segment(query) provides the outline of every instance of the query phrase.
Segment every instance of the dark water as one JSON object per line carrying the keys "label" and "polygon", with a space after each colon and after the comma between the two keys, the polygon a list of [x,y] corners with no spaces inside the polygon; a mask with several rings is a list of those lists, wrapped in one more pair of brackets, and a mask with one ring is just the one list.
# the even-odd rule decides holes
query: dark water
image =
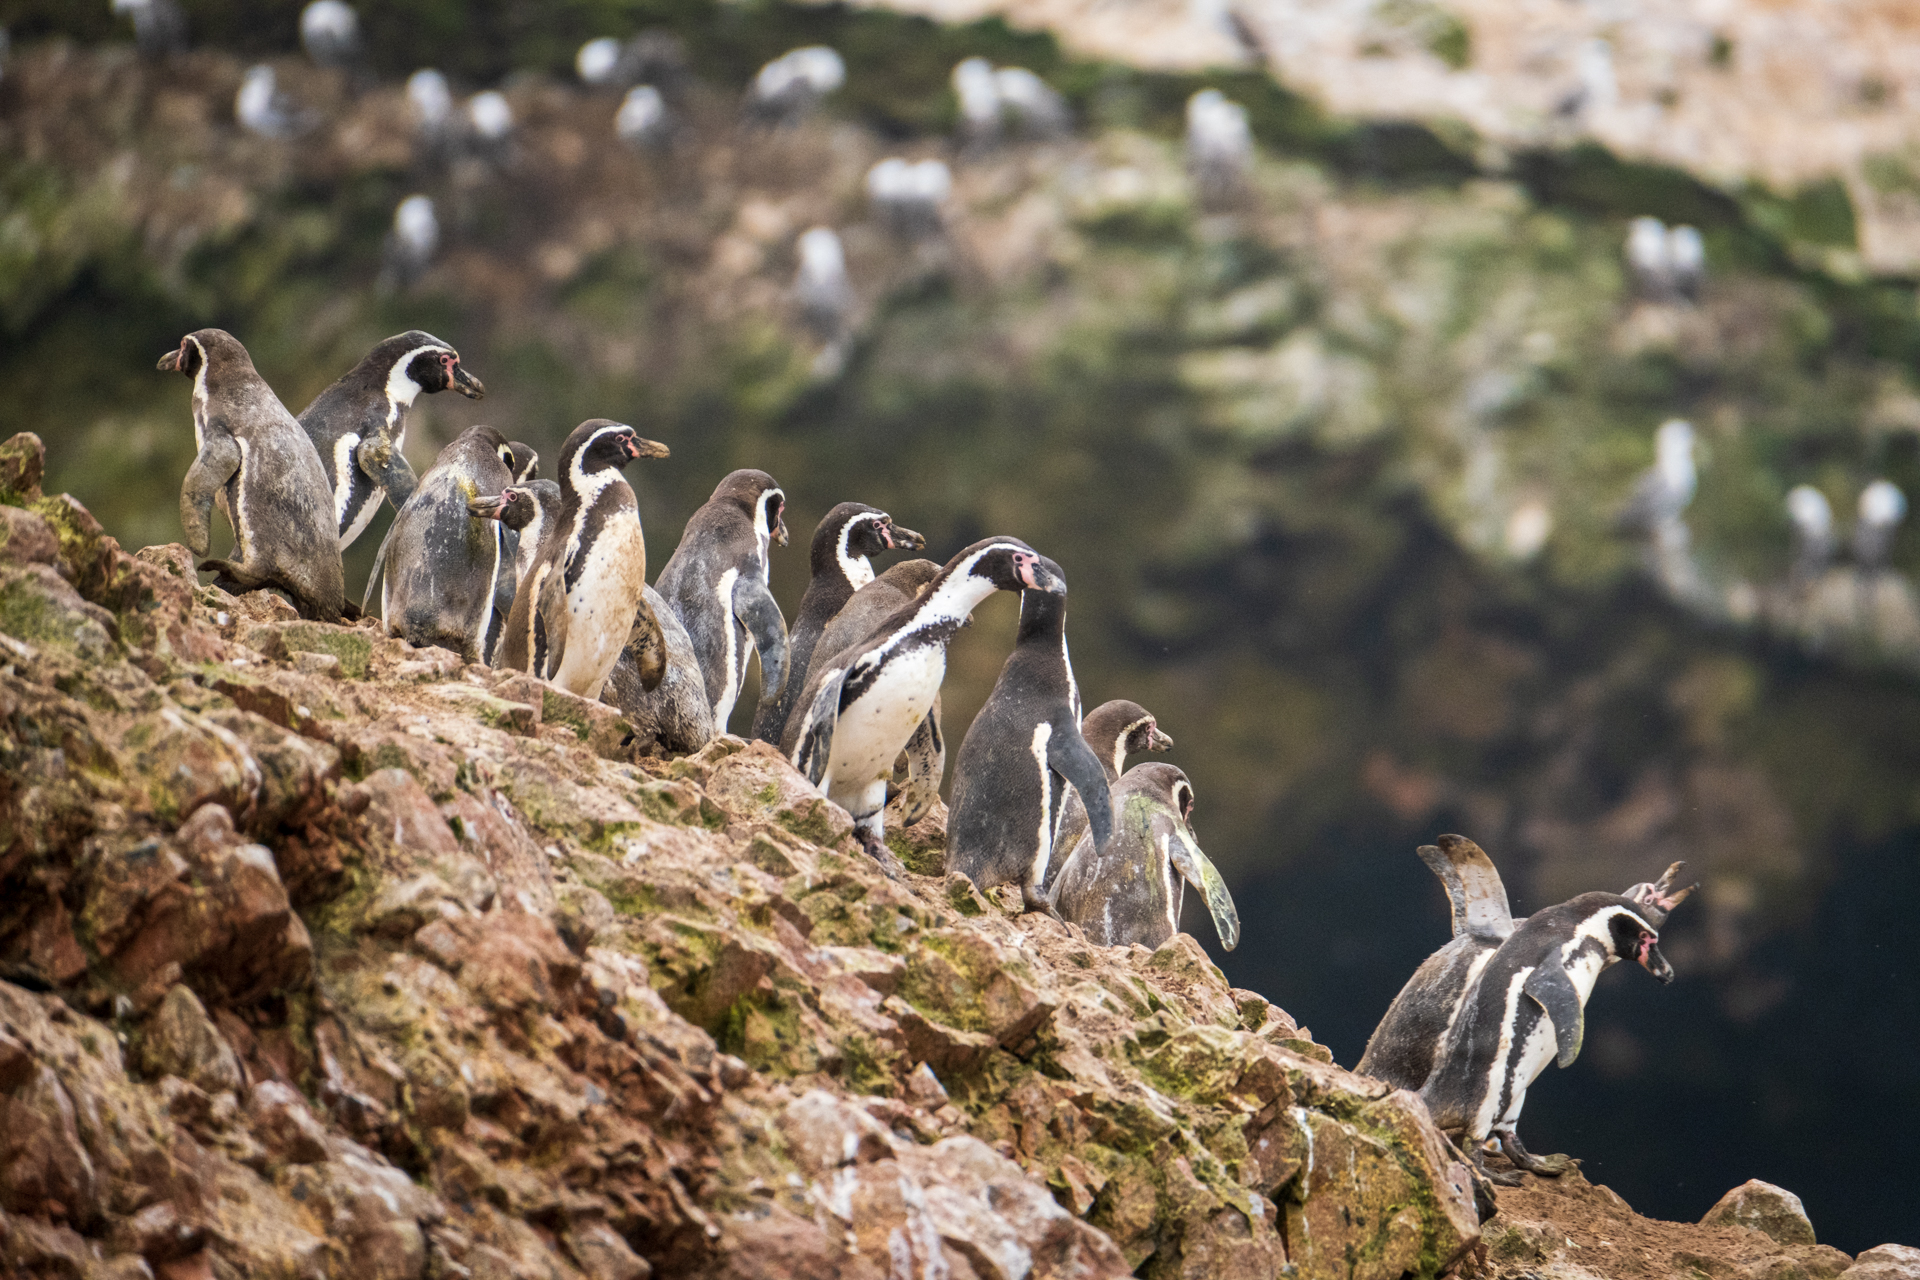
{"label": "dark water", "polygon": [[[1585,1051],[1568,1070],[1549,1069],[1530,1091],[1521,1134],[1535,1152],[1565,1151],[1583,1159],[1586,1176],[1611,1187],[1645,1216],[1695,1221],[1727,1190],[1754,1177],[1800,1194],[1820,1240],[1853,1254],[1884,1242],[1920,1242],[1920,1175],[1912,1156],[1920,1134],[1920,970],[1913,913],[1920,900],[1920,829],[1883,842],[1837,850],[1838,873],[1802,927],[1776,937],[1749,965],[1785,992],[1765,1013],[1747,1022],[1730,1018],[1713,983],[1682,971],[1668,988],[1626,964],[1603,976],[1589,1005]],[[1411,970],[1449,935],[1443,894],[1397,831],[1352,831],[1282,877],[1252,878],[1234,886],[1245,938],[1238,952],[1223,956],[1191,894],[1184,922],[1236,984],[1263,991],[1309,1027],[1344,1066],[1356,1063],[1377,1020]],[[1677,949],[1699,924],[1683,905],[1664,931]],[[1516,900],[1516,912],[1540,905]]]}

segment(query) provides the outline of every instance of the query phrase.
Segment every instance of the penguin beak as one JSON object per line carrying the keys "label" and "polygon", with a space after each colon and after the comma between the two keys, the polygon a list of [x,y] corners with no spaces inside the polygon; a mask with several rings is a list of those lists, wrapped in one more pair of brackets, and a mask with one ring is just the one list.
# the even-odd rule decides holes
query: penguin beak
{"label": "penguin beak", "polygon": [[1175,831],[1168,845],[1169,856],[1175,868],[1187,883],[1193,886],[1205,899],[1223,948],[1231,952],[1238,945],[1240,926],[1235,906],[1223,879],[1211,862],[1183,828]]}
{"label": "penguin beak", "polygon": [[452,388],[467,398],[476,399],[483,398],[486,392],[481,381],[468,372],[464,366],[456,360],[451,366]]}
{"label": "penguin beak", "polygon": [[1670,964],[1659,949],[1657,937],[1650,935],[1642,935],[1639,943],[1636,959],[1653,977],[1664,985],[1672,982],[1674,973]]}
{"label": "penguin beak", "polygon": [[666,445],[630,434],[623,440],[623,444],[630,458],[665,458],[670,456],[670,451]]}
{"label": "penguin beak", "polygon": [[1174,744],[1170,736],[1159,729],[1156,724],[1150,731],[1147,749],[1156,752],[1165,751],[1171,748]]}
{"label": "penguin beak", "polygon": [[177,348],[163,355],[158,361],[156,365],[157,370],[164,372],[178,372],[180,368],[181,351]]}
{"label": "penguin beak", "polygon": [[485,519],[500,519],[511,499],[505,493],[498,495],[485,495],[469,500],[467,505],[472,516]]}
{"label": "penguin beak", "polygon": [[1064,579],[1046,569],[1038,560],[1022,560],[1018,572],[1019,580],[1025,588],[1036,590],[1049,594],[1062,595],[1067,594],[1067,585]]}
{"label": "penguin beak", "polygon": [[924,536],[916,532],[890,522],[881,528],[889,549],[916,550],[924,549],[926,542]]}

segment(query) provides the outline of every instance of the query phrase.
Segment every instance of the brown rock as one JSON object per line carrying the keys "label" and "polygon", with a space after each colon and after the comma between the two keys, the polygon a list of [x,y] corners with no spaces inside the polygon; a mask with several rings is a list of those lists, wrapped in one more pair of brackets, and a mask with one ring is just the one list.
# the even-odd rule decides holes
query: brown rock
{"label": "brown rock", "polygon": [[290,1164],[314,1164],[325,1160],[329,1153],[325,1127],[313,1114],[302,1097],[290,1087],[277,1081],[260,1081],[250,1091],[247,1108],[255,1133],[273,1159]]}
{"label": "brown rock", "polygon": [[32,432],[19,432],[0,444],[0,499],[10,499],[8,506],[40,499],[45,459],[44,443]]}
{"label": "brown rock", "polygon": [[706,783],[707,796],[735,822],[767,822],[817,845],[831,846],[852,832],[852,816],[828,800],[771,745],[757,740],[727,755],[713,767]]}
{"label": "brown rock", "polygon": [[590,1280],[645,1280],[653,1274],[652,1267],[632,1251],[624,1239],[603,1222],[594,1222],[570,1232],[563,1238],[569,1255]]}
{"label": "brown rock", "polygon": [[865,1112],[817,1088],[791,1103],[780,1116],[780,1125],[795,1161],[814,1178],[828,1177],[839,1167],[892,1158],[894,1144],[888,1132]]}
{"label": "brown rock", "polygon": [[1702,1226],[1741,1226],[1760,1231],[1784,1245],[1811,1245],[1815,1243],[1814,1230],[1797,1195],[1755,1178],[1730,1191],[1708,1211],[1701,1221]]}
{"label": "brown rock", "polygon": [[0,558],[19,564],[36,563],[58,568],[59,558],[59,544],[55,533],[45,520],[33,512],[15,506],[0,506]]}
{"label": "brown rock", "polygon": [[241,1069],[233,1052],[213,1024],[197,996],[185,985],[174,985],[144,1025],[139,1054],[143,1067],[150,1073],[176,1076],[210,1093],[239,1090],[242,1083]]}
{"label": "brown rock", "polygon": [[1862,1252],[1855,1259],[1852,1267],[1842,1273],[1843,1280],[1920,1280],[1920,1248],[1895,1244],[1885,1244]]}
{"label": "brown rock", "polygon": [[80,1138],[73,1103],[51,1068],[43,1064],[35,1066],[26,1082],[0,1098],[0,1209],[84,1226],[94,1220],[100,1210],[95,1167]]}

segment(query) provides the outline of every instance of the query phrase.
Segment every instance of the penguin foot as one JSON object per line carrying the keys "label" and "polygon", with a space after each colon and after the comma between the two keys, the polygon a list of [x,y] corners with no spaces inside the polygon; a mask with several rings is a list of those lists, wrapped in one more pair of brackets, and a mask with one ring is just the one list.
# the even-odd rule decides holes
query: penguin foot
{"label": "penguin foot", "polygon": [[897,881],[903,879],[906,874],[905,866],[876,833],[861,828],[857,834],[862,845],[874,859],[889,878]]}
{"label": "penguin foot", "polygon": [[1480,1142],[1473,1142],[1468,1145],[1468,1164],[1476,1175],[1476,1184],[1487,1183],[1503,1186],[1515,1187],[1523,1185],[1524,1175],[1518,1170],[1489,1170],[1484,1163],[1485,1150]]}
{"label": "penguin foot", "polygon": [[1062,919],[1055,907],[1031,884],[1022,884],[1023,911],[1042,913],[1058,921]]}
{"label": "penguin foot", "polygon": [[1578,1166],[1578,1161],[1566,1154],[1554,1154],[1542,1157],[1535,1156],[1526,1149],[1519,1139],[1516,1131],[1502,1131],[1495,1134],[1505,1155],[1518,1169],[1541,1176],[1558,1177]]}

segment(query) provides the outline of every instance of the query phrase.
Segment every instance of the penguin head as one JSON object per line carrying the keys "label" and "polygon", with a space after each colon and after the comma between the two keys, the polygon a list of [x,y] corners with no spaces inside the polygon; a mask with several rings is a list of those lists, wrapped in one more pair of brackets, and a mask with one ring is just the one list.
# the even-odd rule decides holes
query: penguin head
{"label": "penguin head", "polygon": [[1589,937],[1600,936],[1608,948],[1610,960],[1630,960],[1640,965],[1664,985],[1673,981],[1674,971],[1659,948],[1659,931],[1646,918],[1640,903],[1629,897],[1610,893],[1588,893],[1566,903],[1579,923],[1576,931]]}
{"label": "penguin head", "polygon": [[386,384],[390,395],[409,403],[421,392],[432,394],[451,389],[470,399],[479,399],[485,395],[484,385],[461,365],[459,354],[451,345],[424,331],[412,330],[389,338],[376,345],[360,366]]}
{"label": "penguin head", "polygon": [[559,468],[563,476],[573,479],[577,489],[586,476],[610,469],[622,469],[630,461],[641,457],[664,458],[670,456],[667,446],[638,436],[631,426],[599,418],[585,421],[571,433],[562,447]]}
{"label": "penguin head", "polygon": [[540,504],[537,496],[529,486],[507,486],[499,495],[485,495],[468,500],[469,513],[477,518],[498,520],[507,527],[516,531],[526,529],[538,517]]}
{"label": "penguin head", "polygon": [[1066,594],[1066,582],[1058,566],[1018,539],[998,537],[983,540],[965,549],[950,562],[950,567],[966,566],[964,573],[989,581],[996,589],[1015,591],[1033,590],[1060,595]]}
{"label": "penguin head", "polygon": [[185,335],[178,348],[163,355],[156,364],[158,371],[177,372],[191,378],[198,378],[202,370],[217,365],[238,365],[251,373],[252,362],[244,346],[227,331],[216,329],[202,329]]}
{"label": "penguin head", "polygon": [[508,464],[515,483],[525,483],[539,478],[538,453],[529,446],[521,442],[509,442],[508,446],[513,460]]}
{"label": "penguin head", "polygon": [[724,477],[714,491],[710,503],[732,504],[746,514],[760,538],[784,546],[788,544],[789,538],[784,519],[785,497],[777,482],[765,472],[749,468],[737,470]]}
{"label": "penguin head", "polygon": [[1684,861],[1676,861],[1670,865],[1657,882],[1635,884],[1622,895],[1640,905],[1640,913],[1656,928],[1663,927],[1671,911],[1699,887],[1697,883],[1680,887],[1678,883],[1687,865]]}
{"label": "penguin head", "polygon": [[1174,741],[1158,727],[1156,717],[1139,703],[1117,698],[1103,704],[1085,716],[1082,727],[1083,734],[1096,753],[1111,755],[1116,776],[1126,755],[1169,750]]}

